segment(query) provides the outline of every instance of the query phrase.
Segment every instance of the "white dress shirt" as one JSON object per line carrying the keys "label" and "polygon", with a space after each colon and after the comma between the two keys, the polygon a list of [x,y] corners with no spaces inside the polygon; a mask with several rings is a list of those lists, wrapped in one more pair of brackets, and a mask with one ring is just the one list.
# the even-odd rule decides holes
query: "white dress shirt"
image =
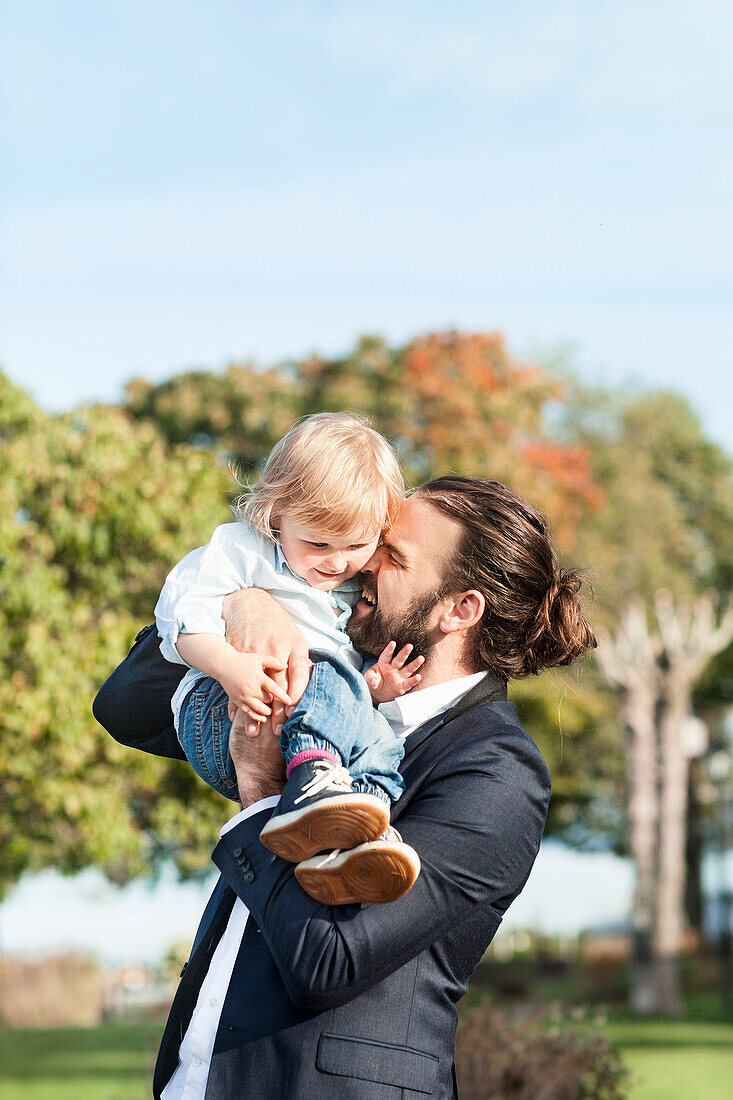
{"label": "white dress shirt", "polygon": [[[257,587],[269,592],[290,615],[305,637],[308,647],[334,653],[361,671],[364,663],[345,632],[345,627],[361,592],[361,584],[354,577],[328,592],[313,588],[290,569],[279,544],[266,538],[243,521],[218,526],[207,545],[191,551],[168,575],[155,608],[156,621],[163,657],[174,663],[187,664],[175,648],[179,633],[206,633],[225,637],[225,626],[222,616],[222,601],[226,595],[241,588]],[[171,700],[177,730],[181,705],[203,673],[190,667]]]}
{"label": "white dress shirt", "polygon": [[[215,950],[201,988],[191,1020],[179,1050],[179,1065],[161,1095],[161,1100],[203,1100],[217,1031],[224,1002],[248,918],[249,912],[240,898],[236,898],[225,930]],[[264,809],[274,807],[279,800],[278,795],[261,800],[232,817],[220,830],[220,837],[240,822]]]}
{"label": "white dress shirt", "polygon": [[[227,926],[213,955],[187,1030],[180,1047],[178,1067],[161,1094],[161,1100],[204,1100],[209,1070],[222,1009],[244,933],[249,912],[241,899],[236,898]],[[469,692],[486,674],[482,672],[455,679],[413,692],[378,707],[397,735],[405,737],[429,719],[448,710]],[[270,797],[256,803],[232,817],[219,832],[221,837],[240,822],[264,809],[276,806],[278,797]]]}

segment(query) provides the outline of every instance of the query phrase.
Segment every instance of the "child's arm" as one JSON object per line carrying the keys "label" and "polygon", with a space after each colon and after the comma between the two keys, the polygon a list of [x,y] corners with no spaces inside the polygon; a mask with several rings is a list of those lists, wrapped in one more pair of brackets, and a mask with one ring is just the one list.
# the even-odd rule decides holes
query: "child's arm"
{"label": "child's arm", "polygon": [[214,634],[200,633],[182,633],[177,636],[176,647],[181,657],[189,664],[217,680],[227,693],[231,704],[243,710],[252,720],[262,722],[271,715],[270,703],[274,697],[286,706],[291,705],[291,698],[265,670],[279,672],[287,669],[287,662],[273,656],[263,656],[252,653],[241,653],[222,638]]}
{"label": "child's arm", "polygon": [[413,647],[408,643],[395,655],[396,643],[391,640],[380,655],[378,661],[365,672],[364,676],[373,699],[377,703],[388,702],[412,690],[422,680],[416,670],[424,664],[425,657],[419,656],[408,663],[406,662]]}
{"label": "child's arm", "polygon": [[161,640],[161,651],[166,660],[185,664],[185,659],[178,650],[177,641],[180,633],[213,635],[225,639],[225,624],[222,617],[223,598],[228,594],[257,584],[252,567],[258,561],[257,546],[250,532],[243,524],[229,523],[216,528],[207,544],[192,551],[170,571],[167,577],[155,608],[156,624]]}

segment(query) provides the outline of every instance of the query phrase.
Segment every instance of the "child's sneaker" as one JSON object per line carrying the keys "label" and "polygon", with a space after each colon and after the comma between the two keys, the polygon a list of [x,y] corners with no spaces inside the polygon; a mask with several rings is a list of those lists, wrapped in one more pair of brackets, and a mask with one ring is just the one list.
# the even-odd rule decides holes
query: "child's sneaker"
{"label": "child's sneaker", "polygon": [[378,839],[344,851],[337,850],[303,861],[295,868],[295,875],[303,889],[315,900],[328,905],[339,905],[353,903],[385,903],[395,901],[409,891],[420,873],[420,861],[415,849],[403,842],[399,833],[389,825]]}
{"label": "child's sneaker", "polygon": [[326,758],[314,758],[297,765],[290,774],[275,813],[260,832],[260,839],[264,846],[283,859],[298,863],[326,850],[337,848],[351,848],[364,842],[376,839],[389,824],[389,807],[387,802],[377,796],[352,789],[352,779],[346,768]]}

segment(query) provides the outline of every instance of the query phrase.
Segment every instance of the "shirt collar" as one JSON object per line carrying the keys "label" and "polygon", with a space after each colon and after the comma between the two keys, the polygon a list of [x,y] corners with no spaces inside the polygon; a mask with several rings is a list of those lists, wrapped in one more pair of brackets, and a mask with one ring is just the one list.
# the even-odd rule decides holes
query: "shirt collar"
{"label": "shirt collar", "polygon": [[295,576],[289,566],[282,550],[279,540],[274,542],[274,560],[275,568],[278,573],[282,573],[286,569],[294,576]]}
{"label": "shirt collar", "polygon": [[424,689],[411,692],[390,702],[379,704],[378,709],[388,721],[397,735],[405,737],[429,719],[443,713],[453,706],[471,690],[487,673],[479,672],[440,683]]}

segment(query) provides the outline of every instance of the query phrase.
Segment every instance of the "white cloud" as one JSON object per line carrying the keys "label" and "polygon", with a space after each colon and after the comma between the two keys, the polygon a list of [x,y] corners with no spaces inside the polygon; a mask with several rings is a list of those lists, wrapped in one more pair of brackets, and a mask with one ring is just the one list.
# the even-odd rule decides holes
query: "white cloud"
{"label": "white cloud", "polygon": [[591,4],[578,0],[520,0],[512,4],[427,4],[418,0],[367,0],[329,5],[314,1],[292,5],[283,22],[283,30],[306,39],[327,56],[329,63],[351,72],[371,72],[382,82],[374,91],[410,96],[438,90],[442,95],[519,98],[541,94],[575,103],[582,110],[607,112],[610,117],[636,118],[673,111],[676,120],[702,112],[714,114],[731,111],[731,49],[733,45],[733,8],[722,0],[612,0]]}
{"label": "white cloud", "polygon": [[573,5],[565,3],[536,8],[535,4],[502,5],[488,10],[486,5],[453,5],[448,9],[445,5],[423,4],[416,0],[361,0],[330,7],[314,3],[298,4],[291,8],[283,28],[320,44],[332,63],[348,70],[376,70],[394,92],[414,93],[432,89],[458,93],[487,92],[507,94],[546,87],[564,78],[578,50],[579,19]]}

